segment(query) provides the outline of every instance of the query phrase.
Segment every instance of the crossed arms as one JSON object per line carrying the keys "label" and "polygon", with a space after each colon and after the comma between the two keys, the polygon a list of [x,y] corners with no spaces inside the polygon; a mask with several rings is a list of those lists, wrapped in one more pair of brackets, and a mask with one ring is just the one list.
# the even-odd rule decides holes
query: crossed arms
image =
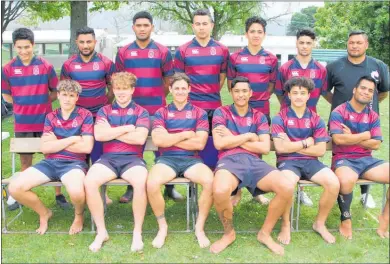
{"label": "crossed arms", "polygon": [[208,131],[184,131],[176,133],[169,133],[166,129],[161,126],[156,127],[158,128],[153,129],[152,134],[152,139],[154,144],[158,147],[166,148],[175,146],[186,150],[193,151],[198,151],[203,150],[206,144],[208,137]]}

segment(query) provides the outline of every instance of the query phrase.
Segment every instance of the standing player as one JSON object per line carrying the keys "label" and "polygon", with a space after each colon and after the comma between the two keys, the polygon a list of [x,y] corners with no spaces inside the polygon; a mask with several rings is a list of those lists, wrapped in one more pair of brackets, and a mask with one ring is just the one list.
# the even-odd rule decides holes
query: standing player
{"label": "standing player", "polygon": [[[333,149],[332,168],[339,179],[340,183],[340,193],[338,200],[341,213],[341,222],[339,230],[342,236],[348,239],[352,239],[352,227],[350,207],[352,201],[353,189],[357,180],[362,178],[376,182],[389,184],[390,180],[389,169],[389,163],[379,159],[372,157],[372,150],[379,150],[382,139],[379,116],[369,105],[376,92],[377,80],[370,76],[363,76],[358,81],[353,90],[353,95],[351,100],[340,105],[333,110],[330,117],[330,131],[333,141]],[[382,213],[379,217],[379,226],[376,233],[381,237],[389,239],[389,191],[388,189],[386,204]]]}
{"label": "standing player", "polygon": [[[297,39],[296,43],[297,51],[297,56],[287,62],[281,66],[278,72],[278,76],[275,89],[275,93],[281,105],[281,109],[288,107],[290,104],[290,100],[287,92],[283,89],[286,82],[293,77],[304,77],[312,79],[315,85],[314,89],[310,93],[310,97],[307,103],[307,107],[315,112],[318,101],[321,95],[326,98],[327,92],[327,79],[326,68],[317,61],[312,58],[312,50],[314,47],[316,36],[314,32],[310,29],[300,29],[296,35]],[[300,200],[303,205],[310,206],[314,204],[307,194],[303,191],[303,187],[301,187]]]}
{"label": "standing player", "polygon": [[[1,85],[2,91],[2,95],[5,101],[14,105],[13,109],[15,118],[14,126],[15,138],[41,137],[44,126],[45,116],[52,111],[51,102],[55,101],[57,97],[56,87],[58,82],[55,70],[51,64],[41,57],[34,56],[34,34],[30,29],[24,28],[19,28],[13,32],[12,37],[17,56],[8,63],[2,69],[2,80]],[[33,153],[20,154],[21,172],[32,166]],[[56,197],[57,204],[64,208],[70,207],[65,198],[61,193],[61,187],[55,187]],[[10,206],[11,210],[17,209],[19,204],[15,203]]]}
{"label": "standing player", "polygon": [[[110,82],[111,75],[115,71],[115,67],[112,61],[103,55],[95,51],[96,42],[94,29],[87,27],[76,30],[76,43],[79,50],[79,54],[73,56],[63,63],[60,79],[71,79],[76,81],[81,85],[82,89],[77,105],[90,111],[95,119],[99,109],[113,100],[113,95]],[[89,163],[89,158],[93,164],[101,156],[103,151],[101,142],[95,140],[93,149],[90,155],[87,156],[87,163]],[[113,202],[106,196],[107,205]]]}
{"label": "standing player", "polygon": [[[154,29],[153,20],[152,16],[147,11],[142,11],[135,14],[133,18],[133,24],[132,28],[136,36],[137,40],[119,49],[116,58],[115,66],[117,71],[126,71],[134,74],[137,78],[136,89],[133,96],[133,100],[148,111],[151,117],[152,122],[154,114],[161,107],[166,105],[166,101],[165,97],[169,92],[170,76],[174,74],[171,54],[168,48],[158,43],[151,39],[151,34]],[[175,200],[182,200],[183,198],[173,187],[173,185],[166,185],[167,195]],[[120,199],[121,202],[128,203],[132,198],[132,188],[130,185],[125,193]]]}
{"label": "standing player", "polygon": [[136,78],[134,74],[124,72],[113,74],[112,79],[113,92],[115,96],[115,103],[102,107],[97,114],[94,133],[96,140],[103,142],[103,155],[90,168],[85,179],[85,187],[88,207],[96,224],[97,230],[97,234],[94,241],[89,247],[91,251],[95,252],[99,251],[105,241],[109,239],[105,224],[103,203],[99,191],[99,187],[110,180],[121,177],[134,187],[134,201],[132,205],[134,217],[134,221],[133,240],[131,246],[131,251],[139,251],[143,249],[142,232],[142,228],[147,204],[146,183],[148,172],[144,161],[142,158],[144,145],[148,135],[149,125],[149,116],[147,111],[135,103],[132,99],[132,95],[135,90]]}
{"label": "standing player", "polygon": [[[348,55],[337,60],[327,65],[328,79],[328,88],[329,96],[328,101],[332,104],[331,111],[332,111],[338,106],[350,100],[352,96],[354,87],[358,80],[363,76],[371,76],[376,81],[376,88],[374,92],[373,99],[369,105],[379,116],[379,102],[383,101],[388,96],[389,88],[389,70],[387,65],[380,60],[366,55],[369,43],[367,34],[363,31],[351,31],[348,36],[347,49]],[[375,203],[371,195],[367,195],[368,187],[367,185],[361,185],[361,203],[364,204],[369,208],[375,208]]]}
{"label": "standing player", "polygon": [[223,225],[224,231],[224,236],[210,247],[211,253],[219,253],[235,241],[235,232],[233,226],[233,207],[229,196],[245,186],[254,196],[260,193],[272,192],[276,194],[270,203],[265,221],[257,236],[258,241],[266,246],[273,252],[280,255],[284,255],[284,249],[272,239],[271,234],[273,227],[291,202],[293,194],[294,186],[282,173],[262,160],[260,155],[269,153],[270,147],[269,125],[265,115],[249,106],[248,102],[252,94],[249,79],[240,76],[232,80],[230,91],[234,104],[218,108],[214,113],[213,122],[213,135],[214,143],[219,152],[218,160],[213,185],[213,195],[215,207]]}
{"label": "standing player", "polygon": [[158,233],[156,237],[153,241],[153,246],[160,249],[163,245],[168,231],[168,226],[164,215],[165,205],[164,200],[161,194],[161,185],[177,177],[183,176],[189,179],[193,182],[202,185],[202,192],[199,199],[199,214],[196,222],[195,233],[199,244],[201,248],[207,247],[211,244],[204,231],[204,226],[212,204],[212,189],[213,173],[202,161],[197,152],[204,149],[208,136],[208,132],[209,128],[208,123],[207,113],[199,107],[194,106],[188,99],[188,95],[190,92],[190,79],[184,73],[175,73],[172,79],[170,90],[173,98],[173,102],[167,106],[159,109],[156,113],[152,133],[153,142],[158,146],[161,156],[156,159],[156,163],[152,168],[148,177],[147,186],[147,191],[150,204],[157,219],[159,227]]}
{"label": "standing player", "polygon": [[45,207],[36,194],[31,189],[42,184],[52,181],[61,181],[65,187],[75,208],[75,217],[73,223],[70,228],[69,233],[71,235],[81,232],[83,227],[83,216],[85,204],[84,179],[87,168],[86,159],[86,154],[91,152],[93,145],[93,122],[91,113],[88,110],[75,106],[81,92],[81,87],[77,82],[70,80],[59,81],[58,88],[58,98],[60,103],[60,107],[46,116],[41,141],[41,149],[43,154],[45,154],[45,159],[23,171],[20,175],[12,180],[9,186],[9,191],[15,198],[19,202],[35,211],[40,216],[40,225],[36,232],[41,235],[45,233],[48,227],[48,222],[52,215],[52,211]]}
{"label": "standing player", "polygon": [[[285,83],[284,88],[292,105],[283,108],[272,120],[272,135],[277,155],[277,168],[282,171],[286,177],[296,185],[300,178],[312,181],[324,187],[324,191],[320,199],[318,215],[313,225],[313,230],[319,233],[327,243],[333,243],[337,240],[327,229],[325,223],[328,216],[337,198],[340,186],[338,179],[335,174],[317,159],[325,154],[326,150],[326,144],[329,140],[324,121],[320,117],[314,110],[310,109],[307,105],[311,97],[311,92],[315,89],[315,85],[313,81],[305,77],[294,77]],[[290,240],[290,215],[291,203],[284,213],[282,219],[281,231],[278,237],[279,241],[284,244],[289,244]]]}
{"label": "standing player", "polygon": [[[270,112],[269,101],[274,89],[277,76],[277,71],[278,61],[276,56],[263,48],[262,45],[264,39],[266,35],[266,21],[262,18],[254,16],[255,17],[248,18],[245,23],[245,35],[248,40],[248,46],[232,54],[229,59],[228,64],[228,85],[230,90],[232,80],[238,76],[243,76],[249,79],[253,93],[252,97],[250,98],[249,105],[253,108],[263,113],[270,124]],[[269,200],[265,197],[261,195],[255,197],[256,200],[262,204],[268,204]],[[239,192],[236,198],[233,198],[235,204],[239,200],[240,192]]]}

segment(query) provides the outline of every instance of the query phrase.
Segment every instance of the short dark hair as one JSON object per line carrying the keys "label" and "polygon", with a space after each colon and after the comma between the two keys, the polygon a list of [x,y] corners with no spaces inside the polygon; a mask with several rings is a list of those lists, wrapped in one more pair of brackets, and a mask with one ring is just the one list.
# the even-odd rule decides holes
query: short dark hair
{"label": "short dark hair", "polygon": [[135,24],[136,20],[139,19],[144,18],[149,20],[152,25],[153,23],[153,18],[151,14],[149,12],[145,11],[139,11],[141,12],[137,12],[133,17],[133,24]]}
{"label": "short dark hair", "polygon": [[207,16],[209,17],[211,22],[213,23],[214,22],[210,12],[208,9],[199,9],[193,12],[193,20],[195,16]]}
{"label": "short dark hair", "polygon": [[171,85],[172,87],[174,83],[178,81],[184,80],[189,86],[190,84],[190,78],[184,73],[178,72],[174,74],[171,78]]}
{"label": "short dark hair", "polygon": [[307,89],[309,93],[315,88],[315,85],[312,79],[304,77],[293,77],[286,82],[284,86],[284,91],[288,93],[290,93],[291,89],[296,86],[300,87],[301,88],[305,88]]}
{"label": "short dark hair", "polygon": [[34,44],[34,34],[30,29],[26,28],[19,28],[14,31],[13,31],[12,35],[12,39],[14,46],[17,40],[28,40],[32,43],[30,44]]}
{"label": "short dark hair", "polygon": [[261,25],[262,25],[264,32],[266,32],[266,27],[267,23],[266,20],[258,16],[255,16],[248,18],[245,23],[245,30],[247,33],[249,29],[252,24],[257,23]]}
{"label": "short dark hair", "polygon": [[91,28],[86,26],[87,27],[84,27],[77,29],[76,34],[76,38],[77,40],[78,36],[82,34],[82,35],[91,34],[95,39],[95,34],[94,29]]}
{"label": "short dark hair", "polygon": [[298,29],[296,36],[298,40],[301,36],[307,36],[311,38],[313,40],[317,39],[316,38],[315,32],[312,29],[308,28]]}
{"label": "short dark hair", "polygon": [[251,88],[249,79],[246,77],[240,76],[238,76],[234,78],[231,83],[231,89],[229,90],[232,90],[235,86],[237,83],[241,83],[243,82],[248,84],[249,88]]}
{"label": "short dark hair", "polygon": [[348,35],[348,40],[351,36],[358,35],[363,35],[363,37],[367,40],[368,40],[368,36],[366,32],[362,30],[353,30],[349,32]]}
{"label": "short dark hair", "polygon": [[368,75],[363,75],[365,76],[360,77],[355,86],[355,88],[359,87],[362,81],[365,80],[371,82],[375,84],[375,88],[377,84],[377,81],[372,77]]}

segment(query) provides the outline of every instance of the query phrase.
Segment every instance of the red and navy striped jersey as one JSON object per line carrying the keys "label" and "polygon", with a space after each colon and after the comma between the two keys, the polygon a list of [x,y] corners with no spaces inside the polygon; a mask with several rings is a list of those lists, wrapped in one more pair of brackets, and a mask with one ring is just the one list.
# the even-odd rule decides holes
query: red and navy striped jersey
{"label": "red and navy striped jersey", "polygon": [[116,72],[125,71],[133,73],[137,78],[137,82],[135,91],[133,95],[133,99],[135,102],[143,107],[152,115],[161,107],[166,105],[163,77],[174,75],[172,57],[168,48],[152,40],[145,49],[141,49],[136,42],[131,43],[119,49],[116,58],[115,67],[116,65]]}
{"label": "red and navy striped jersey", "polygon": [[[185,131],[204,131],[209,132],[209,126],[208,119],[206,111],[188,102],[182,110],[178,110],[176,106],[172,103],[166,106],[159,109],[155,114],[155,118],[153,124],[153,129],[160,127],[164,128],[170,133],[177,133]],[[159,152],[160,152],[162,156],[175,156],[179,155],[186,156],[198,156],[197,151],[191,151],[187,150],[174,146],[166,148],[159,148]]]}
{"label": "red and navy striped jersey", "polygon": [[269,115],[270,112],[269,101],[271,95],[268,91],[268,83],[276,83],[277,74],[278,60],[276,56],[263,48],[255,55],[251,54],[247,47],[246,47],[230,55],[228,63],[228,71],[227,76],[228,80],[232,80],[238,76],[243,76],[249,79],[253,93],[249,103],[251,107],[262,112],[263,113]]}
{"label": "red and navy striped jersey", "polygon": [[302,68],[299,62],[295,57],[281,66],[278,73],[278,76],[275,88],[275,95],[284,95],[282,104],[280,109],[284,108],[290,105],[290,101],[288,97],[287,93],[284,92],[284,84],[290,79],[294,77],[304,77],[312,79],[315,85],[315,89],[310,93],[310,97],[307,103],[307,107],[311,109],[316,112],[316,106],[321,95],[326,95],[327,91],[327,73],[326,68],[317,61],[313,59],[308,63],[306,70]]}
{"label": "red and navy striped jersey", "polygon": [[[371,134],[371,139],[374,139],[382,141],[382,135],[379,118],[378,114],[367,105],[361,113],[356,112],[348,101],[335,108],[331,113],[329,122],[330,128],[330,135],[337,134],[343,134],[342,124],[346,125],[351,131],[354,134],[362,133],[369,130]],[[344,158],[351,159],[371,156],[372,151],[364,148],[358,145],[337,145],[333,142],[332,152],[333,150],[333,162]]]}
{"label": "red and navy striped jersey", "polygon": [[[67,120],[63,119],[61,111],[61,108],[59,108],[50,113],[46,116],[43,133],[54,133],[57,139],[69,138],[67,137],[85,135],[93,136],[93,118],[91,112],[83,108],[75,106],[75,108]],[[56,153],[48,154],[44,157],[47,159],[76,160],[85,161],[86,157],[86,154],[78,153],[74,153],[66,150],[62,150]]]}
{"label": "red and navy striped jersey", "polygon": [[[213,129],[221,125],[225,126],[226,128],[230,130],[233,135],[238,135],[248,133],[255,133],[258,135],[269,134],[269,128],[268,121],[265,115],[259,111],[250,107],[249,107],[246,115],[242,117],[238,114],[234,104],[220,107],[216,109],[213,116],[212,125]],[[254,156],[259,157],[259,155],[255,153],[251,152],[240,147],[224,150],[219,150],[218,158],[220,159],[224,157],[241,153],[246,153]]]}
{"label": "red and navy striped jersey", "polygon": [[64,63],[62,67],[60,79],[71,79],[76,81],[82,86],[82,91],[76,104],[87,109],[95,116],[97,112],[100,108],[108,103],[106,92],[107,85],[110,84],[111,75],[114,73],[115,69],[114,63],[109,59],[103,55],[95,52],[89,62],[84,62],[78,53],[78,55],[74,55],[66,61]]}
{"label": "red and navy striped jersey", "polygon": [[[96,124],[99,120],[106,119],[111,126],[111,127],[115,127],[127,125],[133,125],[137,128],[138,127],[144,127],[149,129],[150,124],[149,117],[149,113],[142,107],[137,104],[132,100],[127,107],[123,108],[118,105],[116,101],[112,104],[102,107],[98,112],[96,118]],[[131,145],[116,139],[104,142],[103,143],[103,153],[118,154],[134,155],[143,156],[143,145]]]}
{"label": "red and navy striped jersey", "polygon": [[[284,107],[272,120],[272,128],[271,126],[272,137],[278,137],[279,134],[284,133],[288,136],[291,141],[294,142],[306,139],[310,137],[314,139],[315,143],[322,142],[328,142],[330,139],[327,133],[325,123],[318,114],[314,111],[306,107],[304,114],[301,118],[297,117],[295,111],[290,107]],[[277,161],[288,160],[298,160],[317,159],[317,157],[306,155],[301,154],[294,152],[295,153],[277,154]]]}
{"label": "red and navy striped jersey", "polygon": [[2,80],[1,84],[2,88],[2,93],[11,95],[13,99],[13,110],[15,118],[14,127],[14,132],[42,132],[44,127],[45,118],[46,114],[51,112],[52,110],[51,102],[49,98],[49,90],[51,91],[55,90],[58,83],[58,79],[55,71],[53,67],[49,62],[42,58],[35,55],[28,66],[24,66],[18,55],[2,68]]}
{"label": "red and navy striped jersey", "polygon": [[174,63],[175,72],[183,72],[187,74],[191,81],[191,85],[190,100],[193,105],[209,110],[214,110],[222,105],[221,102],[220,89],[220,74],[227,72],[227,62],[229,55],[229,51],[227,47],[213,39],[209,41],[206,47],[202,47],[196,39],[195,37],[194,39],[179,47],[176,52]]}

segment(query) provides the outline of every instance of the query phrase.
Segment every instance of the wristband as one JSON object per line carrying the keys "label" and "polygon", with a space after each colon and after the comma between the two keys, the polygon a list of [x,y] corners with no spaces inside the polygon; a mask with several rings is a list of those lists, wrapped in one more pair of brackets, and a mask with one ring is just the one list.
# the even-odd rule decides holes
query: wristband
{"label": "wristband", "polygon": [[304,141],[302,139],[301,141],[303,149],[305,148]]}

